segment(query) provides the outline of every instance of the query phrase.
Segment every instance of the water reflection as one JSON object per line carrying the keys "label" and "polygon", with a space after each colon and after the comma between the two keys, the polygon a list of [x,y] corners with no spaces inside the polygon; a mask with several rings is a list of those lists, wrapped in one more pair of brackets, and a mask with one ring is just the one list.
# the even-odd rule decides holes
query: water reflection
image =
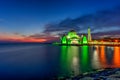
{"label": "water reflection", "polygon": [[101,65],[102,68],[106,68],[107,64],[106,55],[105,50],[105,46],[101,46],[99,47],[100,49],[100,54],[99,56],[100,58],[99,57]]}
{"label": "water reflection", "polygon": [[[1,46],[2,48],[0,52],[0,69],[1,73],[2,73],[0,77],[2,77],[2,76],[6,78],[14,77],[25,78],[31,77],[31,78],[35,77],[40,78],[49,78],[53,79],[53,77],[60,76],[72,76],[80,74],[86,72],[91,71],[95,69],[104,68],[119,67],[120,69],[120,46],[63,46],[45,45],[34,45],[36,44],[30,45],[22,45],[22,44],[19,46],[14,45],[6,46],[4,44],[4,47]],[[47,80],[45,79],[40,79],[43,80]],[[16,48],[15,50],[13,49]]]}
{"label": "water reflection", "polygon": [[61,52],[62,50],[61,55],[61,70],[63,74],[67,74],[69,76],[74,75],[78,75],[79,73],[79,47],[75,46],[62,46],[62,48]]}
{"label": "water reflection", "polygon": [[92,63],[91,63],[93,68],[96,69],[98,69],[102,66],[100,66],[99,53],[99,47],[97,46],[96,45],[94,50],[93,50]]}
{"label": "water reflection", "polygon": [[113,67],[120,67],[120,47],[114,47],[114,48],[113,61]]}
{"label": "water reflection", "polygon": [[83,46],[81,47],[81,51],[80,55],[81,53],[80,58],[81,62],[80,60],[81,64],[80,62],[81,66],[81,71],[82,73],[90,70],[91,68],[89,56],[88,51],[88,46]]}
{"label": "water reflection", "polygon": [[116,47],[115,45],[115,47],[101,46],[79,46],[81,47],[75,46],[61,46],[61,70],[60,68],[61,72],[60,70],[61,73],[59,74],[65,75],[67,74],[69,76],[74,75],[74,76],[79,74],[82,73],[91,71],[95,69],[106,68],[116,67],[120,67],[120,47]]}
{"label": "water reflection", "polygon": [[79,74],[90,70],[91,69],[90,60],[88,52],[90,52],[88,50],[88,46],[84,46],[80,47],[76,46],[61,46],[61,73],[63,73],[63,75],[67,75],[65,74],[70,75],[74,75],[74,76]]}

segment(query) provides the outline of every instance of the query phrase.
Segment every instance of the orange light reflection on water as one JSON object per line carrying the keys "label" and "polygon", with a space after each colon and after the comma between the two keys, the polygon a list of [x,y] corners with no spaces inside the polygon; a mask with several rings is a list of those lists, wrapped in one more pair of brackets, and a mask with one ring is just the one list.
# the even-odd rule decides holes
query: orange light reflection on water
{"label": "orange light reflection on water", "polygon": [[100,61],[101,65],[103,68],[107,67],[107,64],[105,52],[105,46],[100,46]]}
{"label": "orange light reflection on water", "polygon": [[113,61],[113,67],[116,67],[114,68],[120,67],[120,47],[114,47],[114,48]]}

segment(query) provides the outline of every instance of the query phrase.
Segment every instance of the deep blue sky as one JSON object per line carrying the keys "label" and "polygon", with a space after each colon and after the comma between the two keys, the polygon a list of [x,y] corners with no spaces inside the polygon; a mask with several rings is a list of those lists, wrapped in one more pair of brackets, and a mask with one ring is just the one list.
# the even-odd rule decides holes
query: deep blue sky
{"label": "deep blue sky", "polygon": [[[57,23],[63,21],[67,18],[74,19],[81,18],[90,14],[94,14],[97,12],[107,10],[112,10],[120,5],[120,0],[0,0],[0,32],[5,33],[3,32],[12,33],[17,33],[25,35],[30,35],[37,34],[42,32],[53,31],[50,29],[52,29],[51,27],[46,30],[46,26],[45,25],[49,23]],[[63,26],[62,28],[64,28]]]}

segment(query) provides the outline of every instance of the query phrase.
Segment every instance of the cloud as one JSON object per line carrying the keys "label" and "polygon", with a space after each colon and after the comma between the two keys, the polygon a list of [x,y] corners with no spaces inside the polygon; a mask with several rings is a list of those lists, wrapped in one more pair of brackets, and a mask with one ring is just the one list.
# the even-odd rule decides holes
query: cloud
{"label": "cloud", "polygon": [[92,14],[85,15],[74,19],[68,18],[59,22],[60,23],[51,23],[46,25],[45,28],[44,33],[48,33],[59,32],[63,32],[68,31],[72,29],[77,30],[75,31],[81,32],[86,30],[87,32],[87,27],[88,29],[89,25],[93,32],[104,30],[103,31],[106,29],[106,30],[108,29],[109,31],[109,28],[115,28],[113,27],[118,28],[120,28],[120,6],[107,10],[98,11]]}
{"label": "cloud", "polygon": [[[44,30],[42,35],[40,34],[35,34],[30,36],[30,37],[35,38],[43,38],[48,40],[52,39],[50,40],[55,40],[59,39],[55,36],[56,34],[57,35],[61,36],[62,34],[66,33],[70,30],[72,30],[72,29],[77,31],[79,34],[84,33],[86,34],[87,32],[87,28],[90,27],[91,29],[92,34],[93,32],[92,36],[93,34],[93,38],[101,38],[103,36],[112,37],[116,35],[116,37],[120,37],[119,34],[120,36],[120,21],[119,23],[120,19],[120,6],[119,6],[108,10],[106,10],[98,11],[92,14],[85,15],[74,19],[70,18],[67,18],[57,23],[50,23],[45,25],[45,30]],[[54,35],[50,35],[54,33],[55,34],[55,35]]]}
{"label": "cloud", "polygon": [[113,30],[104,32],[100,32],[92,33],[92,37],[95,39],[103,38],[107,37],[114,38],[120,38],[120,29],[116,30]]}
{"label": "cloud", "polygon": [[68,18],[64,20],[59,23],[53,23],[45,25],[45,28],[44,33],[50,33],[55,32],[68,31],[72,29],[76,30],[77,31],[81,30],[80,29],[80,27],[73,23],[73,20],[69,18]]}
{"label": "cloud", "polygon": [[90,14],[82,16],[79,17],[74,19],[70,18],[67,18],[63,20],[56,23],[52,23],[46,24],[43,32],[41,33],[29,35],[28,36],[19,34],[20,33],[7,34],[9,33],[0,34],[0,41],[11,41],[15,42],[13,41],[29,42],[50,42],[54,41],[59,40],[59,37],[55,35],[60,35],[67,32],[72,29],[76,30],[79,34],[83,33],[87,33],[87,28],[90,27],[92,32],[92,36],[96,38],[101,38],[103,36],[114,37],[112,36],[119,37],[120,37],[119,34],[120,36],[120,6],[118,7],[107,10],[98,11],[92,14]]}

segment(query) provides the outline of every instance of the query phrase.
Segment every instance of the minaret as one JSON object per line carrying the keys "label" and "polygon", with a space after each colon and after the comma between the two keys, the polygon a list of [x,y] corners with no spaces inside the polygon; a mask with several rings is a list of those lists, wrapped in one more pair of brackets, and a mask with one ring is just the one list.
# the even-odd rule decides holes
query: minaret
{"label": "minaret", "polygon": [[92,39],[91,34],[90,27],[88,27],[88,41],[91,41]]}

